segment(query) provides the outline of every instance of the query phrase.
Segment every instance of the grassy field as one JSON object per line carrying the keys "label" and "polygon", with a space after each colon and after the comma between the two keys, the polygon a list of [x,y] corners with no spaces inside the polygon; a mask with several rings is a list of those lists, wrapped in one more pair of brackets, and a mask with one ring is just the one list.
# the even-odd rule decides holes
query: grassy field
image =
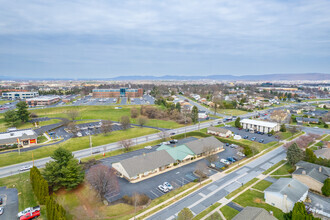
{"label": "grassy field", "polygon": [[[33,152],[34,159],[38,159],[50,156],[58,147],[62,147],[71,151],[75,151],[88,148],[89,146],[89,137],[88,136],[84,137],[80,137],[69,139],[69,140],[59,144],[44,147],[31,151],[25,152],[21,152],[21,154],[15,153],[9,153],[0,155],[0,167],[33,160],[32,159],[32,154]],[[137,137],[158,132],[157,130],[148,128],[132,128],[125,131],[115,131],[106,136],[102,135],[104,134],[94,135],[92,137],[93,146],[97,146],[119,141],[123,139],[128,139]]]}
{"label": "grassy field", "polygon": [[264,208],[265,209],[268,211],[273,211],[275,217],[280,220],[284,220],[284,214],[281,210],[266,203],[265,202],[264,197],[264,193],[252,190],[249,190],[245,192],[238,197],[233,200],[235,202],[239,204],[244,207],[248,206]]}
{"label": "grassy field", "polygon": [[226,219],[229,220],[230,220],[236,216],[236,215],[240,212],[236,210],[226,205],[227,206],[222,207],[220,210],[223,214]]}
{"label": "grassy field", "polygon": [[[35,128],[34,124],[32,123],[26,122],[28,123],[23,123],[18,125],[18,126],[15,127],[18,129],[22,129]],[[56,119],[50,119],[52,120],[44,121],[40,122],[39,125],[40,126],[46,126],[44,125],[54,124],[59,122],[62,120]],[[3,118],[1,118],[0,121],[0,132],[5,132],[8,128],[5,123]]]}
{"label": "grassy field", "polygon": [[221,114],[236,116],[242,115],[247,113],[249,112],[237,109],[218,109],[217,112]]}
{"label": "grassy field", "polygon": [[[295,167],[287,163],[281,167],[273,173],[271,174],[273,175],[287,175],[291,174],[290,171],[292,172],[294,168]],[[275,176],[273,177],[277,178]],[[280,178],[282,177],[277,177]]]}
{"label": "grassy field", "polygon": [[10,103],[14,101],[6,100],[0,100],[0,105],[2,105],[6,103]]}
{"label": "grassy field", "polygon": [[261,180],[261,181],[257,183],[257,184],[252,187],[253,188],[258,190],[263,191],[271,185],[272,185],[272,183],[265,180]]}
{"label": "grassy field", "polygon": [[[30,110],[35,113],[40,117],[62,117],[66,118],[69,111],[74,110],[79,112],[79,117],[77,117],[77,120],[86,119],[100,119],[105,120],[120,121],[121,116],[130,116],[131,108],[135,107],[140,110],[140,106],[126,106],[119,109],[115,109],[115,106],[62,106],[64,107],[48,108],[44,109]],[[155,126],[163,128],[176,128],[184,126],[176,122],[169,120],[167,121],[163,120],[149,119],[146,125],[151,126]],[[137,123],[137,119],[131,119],[131,123]]]}

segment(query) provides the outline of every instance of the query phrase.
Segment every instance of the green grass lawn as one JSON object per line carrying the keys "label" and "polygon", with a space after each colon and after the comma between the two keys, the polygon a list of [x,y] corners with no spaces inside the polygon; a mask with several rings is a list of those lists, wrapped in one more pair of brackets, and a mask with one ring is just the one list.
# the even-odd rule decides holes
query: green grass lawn
{"label": "green grass lawn", "polygon": [[237,109],[218,109],[217,112],[221,114],[236,116],[242,115],[247,113],[249,112]]}
{"label": "green grass lawn", "polygon": [[268,211],[273,211],[275,217],[280,220],[284,220],[284,214],[281,210],[266,203],[265,202],[264,197],[264,193],[261,193],[257,191],[251,190],[249,190],[245,192],[238,197],[233,200],[235,202],[239,204],[244,207],[248,206],[264,208],[265,209]]}
{"label": "green grass lawn", "polygon": [[263,191],[271,185],[272,185],[272,183],[265,180],[261,180],[261,181],[257,183],[257,184],[252,187],[253,188],[258,190]]}
{"label": "green grass lawn", "polygon": [[[88,148],[89,146],[89,137],[87,136],[85,137],[80,137],[69,139],[69,140],[59,144],[44,147],[31,151],[23,152],[19,155],[15,152],[0,155],[0,167],[33,160],[32,159],[32,154],[33,152],[34,159],[38,159],[50,156],[58,147],[62,147],[67,149],[71,151],[75,151]],[[132,128],[125,131],[115,131],[106,136],[102,135],[104,134],[94,135],[92,137],[93,146],[97,146],[119,141],[123,139],[128,139],[137,137],[158,132],[157,130],[148,128]]]}
{"label": "green grass lawn", "polygon": [[236,210],[226,205],[227,206],[222,207],[220,210],[223,214],[226,219],[229,220],[230,220],[236,216],[236,215],[240,212]]}
{"label": "green grass lawn", "polygon": [[265,175],[268,174],[275,169],[281,165],[285,163],[285,161],[283,160],[279,162],[271,167],[262,173]]}
{"label": "green grass lawn", "polygon": [[293,136],[292,133],[291,133],[287,131],[288,132],[279,132],[278,135],[280,136],[281,140],[284,140]]}
{"label": "green grass lawn", "polygon": [[46,142],[48,139],[43,135],[39,136],[37,139],[37,143],[40,144]]}
{"label": "green grass lawn", "polygon": [[6,103],[10,103],[14,101],[9,100],[0,100],[0,105],[4,105]]}
{"label": "green grass lawn", "polygon": [[209,215],[208,219],[207,217],[206,220],[222,220],[221,216],[220,215],[218,212],[213,213],[210,217]]}
{"label": "green grass lawn", "polygon": [[274,175],[286,175],[290,174],[290,172],[288,172],[294,168],[294,167],[288,163],[287,163],[281,167],[273,173],[271,174]]}
{"label": "green grass lawn", "polygon": [[[18,129],[22,129],[35,128],[34,124],[32,123],[26,122],[28,123],[23,123],[18,125],[18,126],[15,127]],[[39,126],[43,126],[57,123],[61,121],[62,120],[56,119],[50,119],[52,120],[44,121],[40,122],[39,125]],[[5,123],[3,118],[1,118],[0,121],[0,132],[4,132],[9,128]]]}
{"label": "green grass lawn", "polygon": [[236,195],[237,194],[245,189],[249,186],[256,182],[256,181],[259,179],[255,178],[251,180],[242,186],[230,193],[225,197],[228,199],[229,199]]}
{"label": "green grass lawn", "polygon": [[216,202],[216,203],[212,205],[197,215],[192,219],[194,220],[198,220],[200,219],[215,209],[221,205],[221,203]]}

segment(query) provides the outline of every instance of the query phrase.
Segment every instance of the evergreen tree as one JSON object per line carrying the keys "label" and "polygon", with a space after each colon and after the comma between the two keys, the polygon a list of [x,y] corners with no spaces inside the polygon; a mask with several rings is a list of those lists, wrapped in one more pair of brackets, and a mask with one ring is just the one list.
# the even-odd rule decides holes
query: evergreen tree
{"label": "evergreen tree", "polygon": [[296,143],[294,143],[290,146],[289,147],[287,151],[287,157],[288,161],[291,165],[295,165],[298,162],[304,158],[304,152],[298,147]]}
{"label": "evergreen tree", "polygon": [[198,108],[195,106],[193,106],[191,114],[191,118],[193,123],[197,123],[198,121]]}
{"label": "evergreen tree", "polygon": [[181,106],[179,102],[177,102],[175,106],[175,108],[179,111],[177,112],[181,112]]}
{"label": "evergreen tree", "polygon": [[240,121],[240,117],[238,117],[235,121],[235,127],[240,128],[241,126]]}
{"label": "evergreen tree", "polygon": [[28,105],[24,101],[20,101],[20,102],[16,104],[17,110],[17,115],[18,117],[23,123],[28,122],[30,114],[28,110],[26,109],[28,109]]}
{"label": "evergreen tree", "polygon": [[4,120],[7,126],[11,126],[13,127],[17,126],[21,122],[15,110],[9,110],[4,113]]}
{"label": "evergreen tree", "polygon": [[322,193],[322,194],[326,196],[330,196],[330,178],[327,178],[324,182],[324,184],[322,188],[321,187]]}
{"label": "evergreen tree", "polygon": [[285,124],[282,124],[280,127],[280,131],[282,132],[286,132],[286,128]]}
{"label": "evergreen tree", "polygon": [[306,161],[311,163],[315,163],[315,162],[317,158],[313,151],[314,150],[309,149],[311,148],[306,148],[305,155],[305,159]]}

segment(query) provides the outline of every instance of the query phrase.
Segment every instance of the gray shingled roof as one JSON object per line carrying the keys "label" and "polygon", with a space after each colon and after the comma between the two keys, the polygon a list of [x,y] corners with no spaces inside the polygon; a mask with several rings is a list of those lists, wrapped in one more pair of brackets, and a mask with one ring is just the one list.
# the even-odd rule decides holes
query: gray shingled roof
{"label": "gray shingled roof", "polygon": [[[322,183],[328,178],[330,177],[330,168],[315,164],[303,161],[299,161],[296,165],[297,169],[293,173],[293,174],[300,175],[307,175],[316,180]],[[307,172],[305,173],[307,174],[302,174],[303,171]],[[319,172],[319,168],[321,167],[321,172]]]}
{"label": "gray shingled roof", "polygon": [[289,178],[280,178],[274,183],[265,190],[264,189],[265,194],[267,192],[274,192],[279,193],[283,195],[287,195],[287,199],[295,203],[308,191],[308,187],[306,185],[295,179]]}
{"label": "gray shingled roof", "polygon": [[225,145],[216,138],[212,136],[209,137],[205,138],[204,138],[189,142],[184,144],[185,145],[192,151],[197,155],[204,153],[205,149],[205,147],[210,147],[211,149],[215,149],[219,147],[223,147]]}
{"label": "gray shingled roof", "polygon": [[261,208],[247,206],[239,213],[232,219],[235,220],[277,220],[276,218],[267,211],[265,209]]}
{"label": "gray shingled roof", "polygon": [[230,130],[220,127],[210,127],[206,130],[214,131],[215,132],[219,132],[225,134],[229,131],[230,131]]}
{"label": "gray shingled roof", "polygon": [[321,149],[314,151],[314,154],[317,156],[315,157],[320,157],[326,159],[330,159],[330,148],[325,148]]}
{"label": "gray shingled roof", "polygon": [[158,168],[175,162],[175,160],[164,150],[159,150],[161,151],[156,151],[152,152],[142,155],[122,160],[120,163],[126,171],[128,173],[129,177],[133,177],[139,174],[141,174],[145,172],[151,171]]}

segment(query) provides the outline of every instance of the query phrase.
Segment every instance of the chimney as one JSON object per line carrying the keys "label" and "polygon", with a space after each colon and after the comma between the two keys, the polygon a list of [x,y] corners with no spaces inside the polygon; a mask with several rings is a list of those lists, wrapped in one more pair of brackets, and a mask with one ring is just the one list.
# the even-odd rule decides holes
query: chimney
{"label": "chimney", "polygon": [[306,171],[304,169],[302,172],[303,175],[306,175]]}
{"label": "chimney", "polygon": [[319,172],[322,172],[322,167],[320,166],[319,168]]}

